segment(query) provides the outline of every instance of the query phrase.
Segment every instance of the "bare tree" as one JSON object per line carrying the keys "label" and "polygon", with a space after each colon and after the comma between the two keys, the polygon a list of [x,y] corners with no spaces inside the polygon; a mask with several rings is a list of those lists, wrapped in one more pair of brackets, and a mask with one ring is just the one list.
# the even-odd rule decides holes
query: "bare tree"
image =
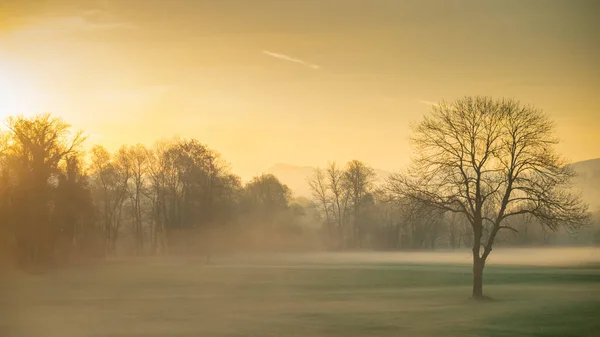
{"label": "bare tree", "polygon": [[362,204],[367,194],[371,192],[375,178],[375,174],[373,169],[357,159],[349,162],[343,176],[345,188],[346,188],[349,194],[353,212],[353,234],[354,244],[361,248],[363,244],[364,234],[364,230],[361,217]]}
{"label": "bare tree", "polygon": [[102,215],[105,238],[105,247],[109,253],[116,254],[116,244],[122,222],[122,212],[123,204],[127,196],[127,185],[130,178],[130,166],[123,156],[122,152],[114,158],[106,149],[101,146],[96,146],[92,147],[91,167],[96,189],[101,196],[98,203],[99,209]]}
{"label": "bare tree", "polygon": [[26,264],[45,262],[52,260],[57,229],[52,226],[50,220],[52,193],[56,185],[55,181],[60,170],[59,166],[70,156],[76,154],[85,139],[80,132],[72,134],[70,125],[59,118],[54,118],[49,113],[31,118],[19,117],[12,117],[8,119],[7,124],[8,132],[5,153],[11,163],[9,167],[18,186],[14,194],[15,202],[13,212],[15,222],[19,224],[16,229],[16,240],[21,261]]}
{"label": "bare tree", "polygon": [[419,202],[413,199],[406,198],[397,201],[397,207],[399,208],[404,229],[403,234],[404,239],[402,243],[407,247],[412,249],[435,248],[435,242],[437,241],[442,219],[442,211],[437,208],[425,203]]}
{"label": "bare tree", "polygon": [[462,243],[468,246],[464,236],[468,235],[471,229],[466,223],[461,215],[456,213],[447,213],[443,215],[443,216],[446,227],[446,233],[448,240],[448,244],[449,248],[453,249],[460,248]]}
{"label": "bare tree", "polygon": [[388,188],[392,193],[434,206],[445,211],[462,214],[470,224],[473,234],[473,298],[483,298],[483,270],[498,233],[502,229],[517,231],[505,221],[514,216],[526,214],[531,215],[553,230],[562,225],[572,228],[577,228],[588,223],[590,218],[586,205],[581,202],[578,196],[569,192],[569,181],[575,172],[555,153],[554,146],[559,142],[554,136],[554,123],[540,110],[509,99],[495,100],[485,97],[466,97],[450,103],[443,102],[432,107],[432,111],[419,123],[415,125],[412,140],[417,156],[406,174],[394,174],[388,180]]}
{"label": "bare tree", "polygon": [[312,176],[308,178],[308,182],[314,201],[317,206],[322,212],[325,218],[325,227],[327,231],[328,238],[333,238],[334,235],[333,230],[334,230],[332,221],[331,220],[331,207],[332,209],[331,200],[329,186],[325,172],[321,168],[316,168]]}
{"label": "bare tree", "polygon": [[12,255],[12,240],[14,236],[14,229],[12,211],[12,188],[10,172],[7,165],[8,157],[7,153],[8,145],[8,138],[9,134],[0,130],[0,257],[7,255]]}
{"label": "bare tree", "polygon": [[332,194],[333,212],[333,217],[336,222],[340,247],[342,248],[346,240],[346,229],[348,206],[350,195],[345,185],[343,176],[344,172],[337,166],[335,162],[332,162],[327,169],[327,176],[329,180],[329,188]]}
{"label": "bare tree", "polygon": [[76,155],[71,155],[66,158],[60,174],[58,176],[56,188],[53,194],[52,222],[55,229],[57,238],[55,246],[55,251],[62,262],[74,257],[73,253],[93,253],[93,204],[88,182],[88,178],[81,164],[82,158]]}
{"label": "bare tree", "polygon": [[144,195],[144,191],[149,161],[148,148],[138,143],[137,145],[129,147],[123,147],[120,153],[122,158],[121,162],[127,163],[131,170],[131,186],[128,186],[128,192],[131,203],[132,221],[136,244],[136,253],[141,254],[144,249],[143,213],[142,208],[142,198]]}
{"label": "bare tree", "polygon": [[148,153],[148,171],[150,179],[150,188],[145,195],[151,200],[152,217],[151,234],[151,241],[152,253],[157,254],[159,250],[166,251],[166,230],[165,226],[166,218],[166,200],[165,196],[166,186],[166,166],[165,153],[168,145],[165,141],[157,143]]}

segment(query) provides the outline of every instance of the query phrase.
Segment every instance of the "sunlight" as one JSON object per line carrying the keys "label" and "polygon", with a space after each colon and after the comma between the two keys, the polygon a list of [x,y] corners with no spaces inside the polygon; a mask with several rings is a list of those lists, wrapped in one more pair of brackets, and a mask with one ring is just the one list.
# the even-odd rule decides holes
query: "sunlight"
{"label": "sunlight", "polygon": [[36,86],[29,76],[21,72],[14,66],[4,61],[0,61],[0,120],[4,121],[7,117],[17,115],[30,115],[43,112],[37,103],[41,96],[41,92],[36,90]]}
{"label": "sunlight", "polygon": [[0,336],[266,336],[336,337],[341,336],[591,336],[600,327],[600,95],[598,1],[394,1],[22,0],[0,0]]}

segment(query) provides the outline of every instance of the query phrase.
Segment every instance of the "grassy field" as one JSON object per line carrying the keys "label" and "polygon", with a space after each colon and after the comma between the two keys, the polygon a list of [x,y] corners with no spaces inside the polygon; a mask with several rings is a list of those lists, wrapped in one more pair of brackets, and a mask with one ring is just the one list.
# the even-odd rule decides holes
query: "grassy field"
{"label": "grassy field", "polygon": [[0,336],[41,336],[45,337],[90,336],[286,336],[341,336],[600,336],[600,266],[524,266],[492,264],[485,271],[485,291],[494,301],[482,303],[469,301],[471,276],[468,264],[395,262],[389,259],[329,259],[324,255],[320,258],[280,256],[265,258],[215,258],[213,264],[205,265],[203,259],[169,259],[108,262],[99,266],[74,268],[37,275],[9,275],[2,282],[2,314],[0,318]]}

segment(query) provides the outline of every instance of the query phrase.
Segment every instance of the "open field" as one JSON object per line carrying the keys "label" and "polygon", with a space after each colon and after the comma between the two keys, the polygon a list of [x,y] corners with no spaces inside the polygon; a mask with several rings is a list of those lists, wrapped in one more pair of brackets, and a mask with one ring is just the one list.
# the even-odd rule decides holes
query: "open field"
{"label": "open field", "polygon": [[[203,259],[166,259],[114,261],[97,266],[73,268],[36,275],[7,275],[2,281],[1,297],[0,336],[41,336],[45,337],[92,336],[302,336],[560,336],[600,336],[600,269],[597,248],[576,253],[554,251],[557,257],[571,254],[571,266],[565,260],[555,265],[535,266],[540,262],[552,260],[548,252],[520,251],[522,265],[517,265],[515,251],[494,251],[495,258],[486,269],[484,290],[496,301],[480,303],[469,301],[471,277],[467,252],[453,253],[328,254],[288,255],[216,256],[212,264],[206,265]],[[458,260],[440,259],[445,256],[455,256]],[[544,254],[549,258],[536,260]]]}

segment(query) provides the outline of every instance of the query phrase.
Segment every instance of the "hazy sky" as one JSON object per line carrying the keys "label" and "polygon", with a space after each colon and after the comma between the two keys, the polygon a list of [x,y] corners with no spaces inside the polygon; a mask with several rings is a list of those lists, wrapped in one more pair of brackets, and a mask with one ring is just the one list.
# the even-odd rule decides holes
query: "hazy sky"
{"label": "hazy sky", "polygon": [[385,0],[155,0],[53,1],[0,0],[0,117],[20,113],[52,112],[91,134],[89,143],[102,143],[113,149],[123,143],[152,143],[158,139],[177,135],[197,138],[222,154],[245,179],[279,162],[303,165],[324,165],[330,160],[362,159],[378,169],[395,170],[407,163],[410,153],[407,140],[410,122],[417,121],[429,107],[427,103],[472,94],[513,97],[543,109],[555,117],[562,142],[560,150],[573,161],[600,157],[600,19],[600,1],[413,1]]}

